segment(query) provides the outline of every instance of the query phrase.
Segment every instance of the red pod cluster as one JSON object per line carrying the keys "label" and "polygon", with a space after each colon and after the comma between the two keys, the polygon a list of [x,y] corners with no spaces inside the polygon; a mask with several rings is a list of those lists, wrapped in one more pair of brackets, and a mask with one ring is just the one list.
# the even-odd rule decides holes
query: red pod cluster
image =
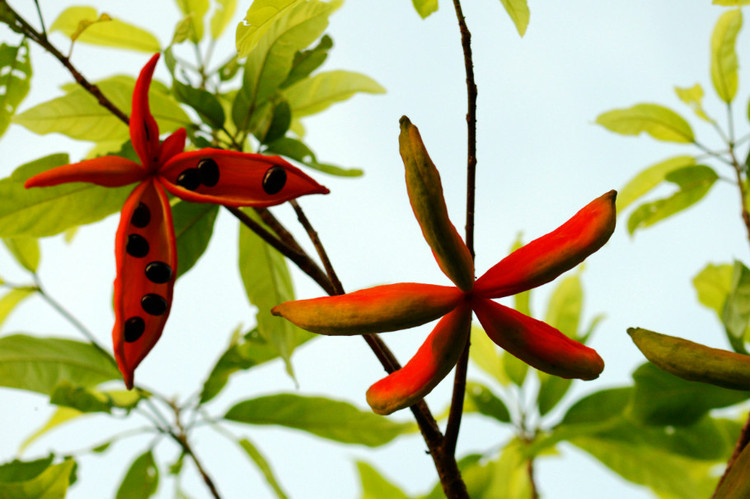
{"label": "red pod cluster", "polygon": [[329,192],[326,188],[278,156],[266,156],[210,148],[184,152],[186,134],[184,129],[177,130],[160,143],[158,126],[149,109],[148,92],[159,54],[155,54],[144,67],[135,84],[129,128],[131,141],[141,163],[117,156],[105,156],[54,168],[30,178],[25,184],[27,188],[52,186],[70,182],[86,182],[108,187],[118,187],[139,182],[126,201],[122,210],[115,243],[117,274],[114,284],[114,300],[115,322],[112,334],[115,356],[127,387],[132,389],[134,370],[159,339],[170,311],[177,268],[176,242],[167,192],[187,201],[235,206],[267,206],[279,204],[302,195]]}
{"label": "red pod cluster", "polygon": [[615,191],[610,191],[591,202],[560,227],[518,249],[494,266],[475,282],[469,252],[447,215],[439,176],[426,151],[417,130],[406,118],[402,118],[400,144],[406,171],[407,191],[417,220],[439,266],[457,287],[449,287],[409,283],[380,286],[344,295],[283,303],[273,308],[272,313],[282,316],[301,327],[318,334],[345,335],[392,331],[420,325],[443,316],[420,349],[404,367],[374,384],[367,392],[367,401],[376,413],[385,414],[410,406],[430,392],[453,368],[468,339],[473,311],[488,335],[497,345],[539,370],[566,378],[595,379],[601,372],[605,364],[594,350],[570,338],[551,326],[492,301],[524,291],[548,282],[580,263],[608,240],[615,228]]}

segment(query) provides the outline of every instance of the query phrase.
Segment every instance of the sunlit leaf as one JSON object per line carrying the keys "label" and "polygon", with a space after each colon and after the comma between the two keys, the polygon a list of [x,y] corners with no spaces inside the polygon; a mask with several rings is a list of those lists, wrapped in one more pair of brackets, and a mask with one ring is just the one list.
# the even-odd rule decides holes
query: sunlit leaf
{"label": "sunlit leaf", "polygon": [[203,25],[203,19],[209,7],[209,0],[175,0],[182,13],[186,16],[190,16],[191,30],[190,39],[195,43],[199,42],[203,37],[204,30]]}
{"label": "sunlit leaf", "polygon": [[369,411],[363,411],[348,403],[321,397],[310,397],[291,394],[277,394],[246,400],[235,405],[224,416],[227,420],[256,425],[277,425],[302,430],[324,438],[344,443],[360,444],[372,447],[379,446],[389,442],[401,434],[412,430],[413,425],[409,423],[398,423],[390,419],[379,416]]}
{"label": "sunlit leaf", "polygon": [[638,135],[644,132],[659,140],[675,142],[694,142],[694,137],[692,128],[682,117],[673,111],[663,106],[655,104],[638,104],[626,109],[619,109],[603,113],[597,117],[595,122],[614,132],[625,135]]}
{"label": "sunlit leaf", "polygon": [[696,290],[698,301],[705,306],[714,310],[719,318],[721,318],[724,310],[726,299],[732,288],[733,265],[725,264],[709,264],[693,278],[693,284]]}
{"label": "sunlit leaf", "polygon": [[274,474],[267,460],[253,444],[247,438],[242,438],[237,442],[240,446],[255,464],[263,475],[266,481],[279,499],[287,499],[287,496],[284,492]]}
{"label": "sunlit leaf", "polygon": [[32,176],[46,170],[69,162],[67,154],[54,154],[23,165],[16,169],[10,177],[0,180],[0,236],[5,237],[31,236],[38,237],[53,235],[79,225],[95,222],[121,209],[122,205],[132,188],[128,186],[114,189],[83,183],[73,183],[51,187],[28,189],[24,188],[24,182]]}
{"label": "sunlit leaf", "polygon": [[438,0],[412,0],[413,5],[415,9],[422,19],[426,18],[430,15],[438,10]]}
{"label": "sunlit leaf", "polygon": [[701,200],[709,191],[719,176],[709,166],[694,165],[681,168],[666,174],[665,179],[679,188],[672,196],[652,202],[642,204],[635,209],[628,220],[628,230],[631,235],[637,230],[645,228],[680,212]]}
{"label": "sunlit leaf", "polygon": [[29,50],[27,41],[17,46],[8,45],[4,43],[0,45],[0,138],[5,133],[17,108],[29,92],[32,70]]}
{"label": "sunlit leaf", "polygon": [[236,9],[237,0],[218,0],[214,3],[215,9],[210,21],[211,36],[215,39],[219,38],[228,24],[231,20]]}
{"label": "sunlit leaf", "polygon": [[40,250],[38,240],[34,238],[26,237],[16,237],[14,238],[2,238],[3,243],[19,264],[30,272],[35,273],[40,262]]}
{"label": "sunlit leaf", "polygon": [[524,36],[529,22],[530,16],[527,0],[500,0],[502,4],[515,26],[520,36]]}
{"label": "sunlit leaf", "polygon": [[144,453],[137,457],[131,465],[121,483],[116,495],[116,499],[145,499],[151,497],[155,494],[158,487],[159,479],[159,472],[150,449]]}
{"label": "sunlit leaf", "polygon": [[354,177],[363,175],[363,170],[356,168],[342,168],[338,166],[326,163],[319,162],[312,150],[301,141],[290,137],[282,137],[268,144],[263,153],[281,155],[299,162],[309,167],[327,174],[338,176]]}
{"label": "sunlit leaf", "polygon": [[750,0],[713,0],[712,4],[716,5],[727,6],[737,6],[750,5]]}
{"label": "sunlit leaf", "polygon": [[356,464],[360,480],[362,491],[360,499],[409,499],[409,497],[399,488],[383,476],[379,471],[369,464],[363,461],[357,461]]}
{"label": "sunlit leaf", "polygon": [[666,180],[666,176],[670,173],[681,168],[688,166],[695,165],[695,158],[691,156],[677,156],[659,162],[648,167],[640,172],[634,177],[621,189],[618,192],[616,203],[616,209],[618,214],[636,200],[649,192]]}
{"label": "sunlit leaf", "polygon": [[678,97],[693,110],[697,116],[705,121],[712,122],[713,120],[707,116],[702,106],[702,100],[704,93],[701,85],[696,83],[695,86],[683,88],[675,86],[675,91]]}
{"label": "sunlit leaf", "polygon": [[68,407],[58,407],[48,421],[44,425],[23,441],[19,448],[19,453],[23,452],[30,444],[48,432],[63,424],[85,414],[75,409]]}
{"label": "sunlit leaf", "polygon": [[737,72],[738,68],[737,55],[735,49],[736,39],[742,24],[742,18],[741,9],[726,11],[718,20],[711,38],[711,76],[713,85],[719,97],[727,103],[731,103],[736,94],[738,83],[738,77]]}
{"label": "sunlit leaf", "polygon": [[62,382],[66,380],[83,387],[93,387],[103,382],[122,378],[112,359],[107,358],[104,353],[89,344],[63,338],[42,338],[17,334],[0,338],[0,386],[22,389],[49,395]]}
{"label": "sunlit leaf", "polygon": [[384,93],[385,89],[368,76],[350,71],[337,70],[320,73],[312,77],[304,79],[285,89],[284,93],[291,107],[292,111],[297,118],[321,112],[335,103],[347,100],[357,93],[364,93],[377,94]]}
{"label": "sunlit leaf", "polygon": [[161,48],[158,39],[146,30],[120,20],[112,18],[105,14],[99,15],[94,7],[73,6],[68,8],[61,13],[50,27],[50,31],[60,31],[73,40],[96,45],[129,49],[150,53],[159,52]]}
{"label": "sunlit leaf", "polygon": [[[166,54],[171,54],[171,45],[174,45],[182,43],[187,40],[192,32],[192,16],[186,16],[178,22],[175,28],[170,46],[165,53],[165,60],[170,61],[170,56]],[[167,62],[168,66],[171,62]]]}
{"label": "sunlit leaf", "polygon": [[[65,497],[71,478],[75,463],[74,459],[67,459],[59,464],[46,466],[42,469],[39,469],[46,459],[31,463],[23,463],[16,461],[0,466],[0,499],[49,499]],[[23,464],[33,464],[35,474],[31,474],[32,468],[23,468]]]}
{"label": "sunlit leaf", "polygon": [[501,361],[501,353],[495,344],[487,335],[479,325],[472,324],[471,331],[471,338],[470,359],[474,363],[487,374],[491,376],[504,386],[508,385],[510,381],[506,374]]}
{"label": "sunlit leaf", "polygon": [[27,298],[33,295],[37,290],[33,288],[15,288],[10,290],[0,298],[0,327],[16,307]]}
{"label": "sunlit leaf", "polygon": [[172,213],[176,242],[178,259],[177,278],[191,269],[207,248],[211,238],[216,217],[218,213],[218,205],[181,201],[172,207]]}
{"label": "sunlit leaf", "polygon": [[[129,138],[129,128],[108,110],[99,104],[96,98],[80,86],[66,87],[69,91],[64,95],[38,105],[15,116],[13,122],[20,124],[36,134],[61,133],[77,140],[98,142],[113,141],[123,142]],[[161,133],[169,132],[190,124],[189,118],[172,97],[158,90],[158,86],[154,80],[149,96],[151,110],[158,123]],[[96,83],[102,93],[118,108],[127,114],[130,114],[134,79],[128,76],[114,76]]]}
{"label": "sunlit leaf", "polygon": [[632,414],[640,421],[653,425],[689,425],[695,423],[712,409],[730,406],[748,399],[750,394],[746,392],[726,389],[702,383],[684,380],[666,372],[651,364],[647,363],[640,366],[633,374],[635,385],[633,396]]}

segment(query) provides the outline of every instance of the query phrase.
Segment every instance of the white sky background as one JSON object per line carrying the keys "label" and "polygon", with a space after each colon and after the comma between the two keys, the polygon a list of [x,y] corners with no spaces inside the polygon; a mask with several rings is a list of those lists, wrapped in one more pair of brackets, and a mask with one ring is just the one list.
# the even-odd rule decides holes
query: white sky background
{"label": "white sky background", "polygon": [[[723,120],[723,107],[712,91],[709,74],[709,39],[715,21],[724,10],[705,1],[533,2],[527,35],[520,39],[498,0],[477,0],[463,6],[472,33],[479,98],[478,123],[477,276],[505,256],[517,232],[523,229],[527,240],[551,231],[592,199],[613,188],[621,188],[639,169],[672,155],[698,152],[689,146],[617,136],[592,123],[600,112],[641,102],[661,102],[688,117],[700,141],[719,147],[714,133],[677,100],[672,87],[703,84],[707,111]],[[300,200],[318,231],[347,290],[383,283],[410,281],[447,284],[423,240],[408,203],[397,142],[399,117],[404,113],[417,125],[441,174],[451,216],[462,232],[465,215],[465,85],[458,31],[450,2],[442,0],[439,12],[422,22],[407,1],[348,1],[332,18],[328,32],[336,44],[323,69],[348,69],[369,74],[389,90],[384,96],[359,96],[307,121],[307,140],[321,161],[365,168],[364,178],[339,179],[312,172],[333,193]],[[584,274],[586,323],[599,312],[608,314],[591,342],[607,363],[603,375],[594,382],[578,383],[566,403],[592,391],[628,383],[630,373],[643,359],[624,331],[630,326],[641,326],[726,348],[723,332],[711,312],[698,305],[690,280],[708,262],[748,261],[737,193],[728,184],[718,184],[700,206],[629,239],[623,218],[610,243],[588,260]],[[254,313],[247,303],[236,268],[237,222],[222,212],[207,254],[177,284],[173,309],[162,339],[137,371],[139,382],[183,399],[199,386],[238,324],[252,325]],[[420,436],[408,437],[377,450],[331,443],[290,430],[232,425],[235,435],[249,437],[266,455],[291,498],[358,498],[355,458],[368,460],[411,494],[425,492],[436,477]],[[113,240],[118,217],[114,216],[80,230],[71,246],[58,237],[44,241],[40,276],[50,292],[108,345],[112,323],[111,284],[114,274]],[[384,372],[360,338],[320,338],[293,356],[301,395],[323,394],[365,406],[364,390]],[[564,444],[561,455],[537,460],[537,482],[545,499],[612,497],[635,499],[652,497],[646,489],[626,484],[586,455]],[[196,448],[225,498],[271,498],[272,493],[239,449],[207,428],[194,433]],[[131,461],[149,443],[149,436],[119,442],[103,455],[79,461],[79,480],[69,498],[112,496]],[[0,461],[10,460],[23,439],[46,421],[51,411],[43,397],[3,388],[0,392]],[[89,148],[59,135],[37,136],[14,124],[0,143],[0,175],[7,176],[19,165],[51,153],[68,151],[75,161]],[[109,434],[138,424],[94,416],[62,428],[34,444],[22,457],[35,459],[54,449],[62,454],[99,443]],[[242,398],[296,389],[279,362],[234,377],[223,394],[207,407],[217,417]],[[180,16],[172,2],[135,0],[131,2],[94,2],[100,10],[153,31],[165,47]],[[120,72],[136,76],[149,55],[78,44],[72,62],[92,81]],[[2,331],[77,336],[73,328],[35,297],[17,309]],[[58,85],[73,81],[54,58],[33,46],[34,80],[21,110],[59,95]],[[503,427],[471,414],[464,419],[459,442],[459,455],[500,446],[512,435]],[[748,34],[741,32],[738,42],[741,71],[735,114],[738,138],[747,131]],[[430,329],[425,327],[384,337],[403,362],[413,354]],[[427,400],[436,413],[449,401],[450,382],[443,382]],[[209,496],[190,464],[185,489],[195,499]],[[294,272],[299,297],[313,297],[323,293],[300,272]],[[6,253],[1,253],[0,274],[9,280],[25,280]],[[48,26],[71,1],[41,1]],[[234,49],[232,27],[214,52],[217,63]],[[178,450],[169,442],[156,449],[160,463],[175,458]],[[32,1],[16,0],[10,4],[36,23]],[[551,285],[538,291],[532,304],[537,314],[543,312]],[[273,209],[306,242],[287,206]],[[172,485],[163,472],[158,498],[174,497]],[[58,32],[51,40],[65,52],[69,42]],[[17,43],[17,35],[0,28],[1,41]],[[250,0],[239,0],[237,22],[242,18]],[[166,81],[167,70],[160,62],[155,77]],[[394,418],[409,418],[406,410]]]}

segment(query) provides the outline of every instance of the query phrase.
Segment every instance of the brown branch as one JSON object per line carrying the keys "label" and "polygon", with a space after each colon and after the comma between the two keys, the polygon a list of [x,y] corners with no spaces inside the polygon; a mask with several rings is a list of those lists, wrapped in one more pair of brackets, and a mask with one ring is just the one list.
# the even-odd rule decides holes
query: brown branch
{"label": "brown branch", "polygon": [[187,434],[180,418],[181,411],[179,406],[170,402],[169,404],[173,410],[175,417],[175,422],[178,432],[170,429],[170,435],[181,447],[184,453],[188,455],[193,461],[201,477],[214,498],[222,499],[215,484],[210,476],[202,465],[201,461],[198,459],[187,438]]}
{"label": "brown branch", "polygon": [[[467,173],[466,242],[473,259],[475,255],[474,246],[474,220],[476,180],[476,119],[477,87],[475,82],[471,44],[471,34],[468,28],[461,6],[460,0],[453,1],[460,32],[466,76],[467,96]],[[445,434],[445,451],[454,454],[456,447],[463,411],[469,355],[470,341],[468,341],[457,363],[455,373],[453,393],[448,421]]]}
{"label": "brown branch", "polygon": [[343,294],[344,290],[342,285],[321,242],[317,233],[309,221],[304,212],[295,199],[290,201],[300,223],[307,232],[310,239],[313,244],[324,267],[331,283],[338,294]]}
{"label": "brown branch", "polygon": [[726,469],[720,479],[712,496],[712,499],[716,497],[716,494],[725,480],[739,456],[745,448],[750,442],[750,413],[740,433],[740,435],[736,443],[733,453],[727,463]]}

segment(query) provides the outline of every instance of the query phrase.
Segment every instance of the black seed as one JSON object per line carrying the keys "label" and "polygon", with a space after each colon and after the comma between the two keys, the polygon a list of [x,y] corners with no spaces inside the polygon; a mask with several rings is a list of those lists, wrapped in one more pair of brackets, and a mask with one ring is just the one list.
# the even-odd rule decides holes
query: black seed
{"label": "black seed", "polygon": [[159,261],[155,261],[148,264],[145,269],[145,275],[150,281],[159,284],[166,283],[172,278],[172,269],[167,263]]}
{"label": "black seed", "polygon": [[180,186],[186,189],[191,191],[195,191],[199,187],[201,183],[201,174],[197,168],[190,168],[183,171],[177,178],[176,183]]}
{"label": "black seed", "polygon": [[262,185],[263,189],[267,194],[272,195],[281,191],[286,183],[287,175],[285,170],[282,166],[274,165],[266,171]]}
{"label": "black seed", "polygon": [[142,335],[145,330],[145,324],[144,320],[140,317],[132,317],[125,322],[124,329],[124,338],[125,342],[131,343],[137,341]]}
{"label": "black seed", "polygon": [[212,159],[208,158],[200,161],[197,167],[201,175],[201,180],[202,184],[208,187],[213,187],[219,182],[219,169],[217,163]]}
{"label": "black seed", "polygon": [[134,211],[131,218],[131,224],[139,228],[144,228],[149,224],[151,216],[149,208],[143,203],[139,203],[138,207]]}
{"label": "black seed", "polygon": [[166,300],[162,297],[156,294],[147,294],[142,297],[141,302],[142,307],[144,311],[151,315],[157,316],[161,315],[165,313],[167,308],[167,304]]}
{"label": "black seed", "polygon": [[149,250],[149,245],[145,238],[140,235],[136,234],[130,234],[128,237],[128,241],[126,246],[126,250],[129,255],[139,258],[144,257],[148,254]]}

